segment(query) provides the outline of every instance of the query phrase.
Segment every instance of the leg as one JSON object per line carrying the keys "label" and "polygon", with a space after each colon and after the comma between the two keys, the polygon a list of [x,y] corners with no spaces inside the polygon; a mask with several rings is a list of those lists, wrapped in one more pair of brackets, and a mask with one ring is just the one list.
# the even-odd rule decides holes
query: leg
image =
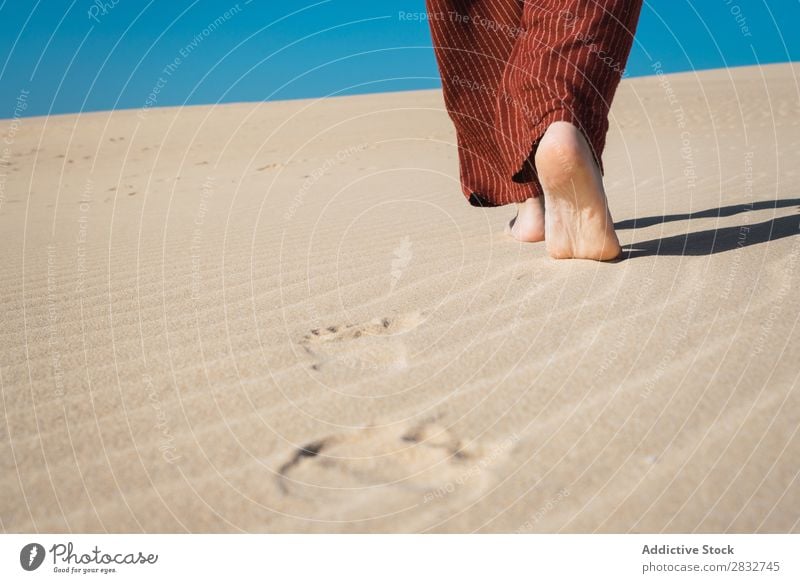
{"label": "leg", "polygon": [[504,73],[501,89],[509,97],[498,102],[498,127],[505,131],[504,140],[497,140],[509,165],[504,171],[514,175],[514,181],[534,183],[545,196],[545,236],[549,253],[558,258],[575,257],[604,260],[615,258],[620,251],[603,189],[601,156],[608,127],[609,108],[629,53],[642,0],[527,0],[524,5],[522,27],[525,32],[515,45]]}
{"label": "leg", "polygon": [[445,103],[449,115],[455,127],[458,146],[461,185],[464,196],[475,206],[496,206],[523,201],[538,194],[535,185],[515,183],[505,171],[506,164],[502,159],[502,152],[497,143],[498,135],[496,124],[498,103],[502,79],[510,56],[519,35],[523,4],[520,0],[426,0],[434,49],[441,76]]}

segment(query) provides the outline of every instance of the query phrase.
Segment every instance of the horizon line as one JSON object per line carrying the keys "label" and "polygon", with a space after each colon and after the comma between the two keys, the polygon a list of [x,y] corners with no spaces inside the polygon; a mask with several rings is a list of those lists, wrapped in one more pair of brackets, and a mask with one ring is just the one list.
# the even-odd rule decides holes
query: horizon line
{"label": "horizon line", "polygon": [[[193,107],[212,107],[222,105],[282,103],[309,100],[322,100],[362,96],[407,93],[422,91],[434,91],[441,90],[441,83],[437,86],[383,91],[353,91],[352,87],[324,95],[310,95],[275,99],[253,100],[224,100],[213,102],[204,102],[163,105],[155,107],[129,106],[122,106],[109,109],[95,108],[54,113],[45,113],[27,114],[23,111],[10,117],[0,117],[0,123],[14,120],[89,114],[112,113],[118,111],[146,111]],[[737,65],[721,67],[695,68],[665,72],[655,71],[651,73],[623,75],[621,81],[651,77],[680,75],[690,73],[699,73],[713,71],[727,71],[735,69],[754,68],[761,68],[778,65],[800,65],[800,61],[788,60],[781,60],[742,65]],[[396,81],[413,78],[413,77],[390,79]],[[30,93],[24,89],[20,92]]]}

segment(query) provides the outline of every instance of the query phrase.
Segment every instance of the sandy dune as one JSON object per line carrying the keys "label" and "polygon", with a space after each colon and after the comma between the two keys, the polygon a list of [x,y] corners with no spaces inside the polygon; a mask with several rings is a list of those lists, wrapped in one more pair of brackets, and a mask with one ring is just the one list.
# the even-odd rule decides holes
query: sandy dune
{"label": "sandy dune", "polygon": [[129,111],[0,121],[3,153],[0,213],[1,322],[0,517],[4,531],[225,531],[800,532],[800,309],[800,92],[795,65],[777,65],[625,80],[614,105],[606,161],[607,188],[627,259],[616,264],[551,261],[541,245],[519,245],[501,233],[512,209],[472,209],[458,194],[455,140],[438,91],[287,102]]}

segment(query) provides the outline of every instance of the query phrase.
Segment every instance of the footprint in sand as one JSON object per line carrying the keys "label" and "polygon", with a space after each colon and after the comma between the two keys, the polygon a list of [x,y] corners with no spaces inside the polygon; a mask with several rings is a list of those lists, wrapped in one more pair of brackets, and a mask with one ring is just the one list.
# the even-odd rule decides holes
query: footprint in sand
{"label": "footprint in sand", "polygon": [[363,336],[383,336],[404,333],[416,327],[424,321],[424,315],[420,311],[398,316],[377,318],[366,323],[358,324],[333,325],[326,328],[314,328],[303,339],[309,343],[317,343],[334,342],[359,338]]}
{"label": "footprint in sand", "polygon": [[420,325],[425,320],[423,312],[414,312],[395,316],[382,317],[360,324],[344,324],[312,329],[299,342],[307,354],[312,357],[311,370],[320,370],[323,366],[338,364],[357,370],[402,370],[408,366],[408,350],[401,336]]}
{"label": "footprint in sand", "polygon": [[414,425],[375,426],[327,437],[307,443],[291,452],[279,468],[277,479],[280,491],[311,512],[316,519],[343,520],[360,520],[397,512],[409,511],[428,520],[434,517],[448,515],[477,499],[497,482],[499,465],[507,460],[516,443],[513,438],[491,443],[466,442],[442,425],[429,421]]}

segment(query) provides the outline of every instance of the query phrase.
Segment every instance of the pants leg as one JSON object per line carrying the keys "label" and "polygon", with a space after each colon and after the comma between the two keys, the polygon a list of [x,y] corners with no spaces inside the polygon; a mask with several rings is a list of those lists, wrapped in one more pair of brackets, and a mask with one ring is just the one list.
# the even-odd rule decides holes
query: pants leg
{"label": "pants leg", "polygon": [[549,125],[556,121],[570,121],[584,133],[602,170],[601,157],[608,128],[608,111],[629,54],[642,0],[428,0],[431,30],[442,79],[446,106],[455,126],[458,139],[462,189],[472,205],[495,206],[521,201],[542,194],[532,161],[536,146]]}
{"label": "pants leg", "polygon": [[530,184],[514,184],[504,172],[507,164],[497,143],[498,134],[496,130],[497,102],[500,95],[504,73],[519,34],[523,6],[521,0],[427,0],[429,20],[435,52],[442,80],[445,105],[456,130],[459,152],[460,179],[463,192],[471,204],[479,206],[495,206],[505,200],[524,200],[534,195],[535,191]]}

